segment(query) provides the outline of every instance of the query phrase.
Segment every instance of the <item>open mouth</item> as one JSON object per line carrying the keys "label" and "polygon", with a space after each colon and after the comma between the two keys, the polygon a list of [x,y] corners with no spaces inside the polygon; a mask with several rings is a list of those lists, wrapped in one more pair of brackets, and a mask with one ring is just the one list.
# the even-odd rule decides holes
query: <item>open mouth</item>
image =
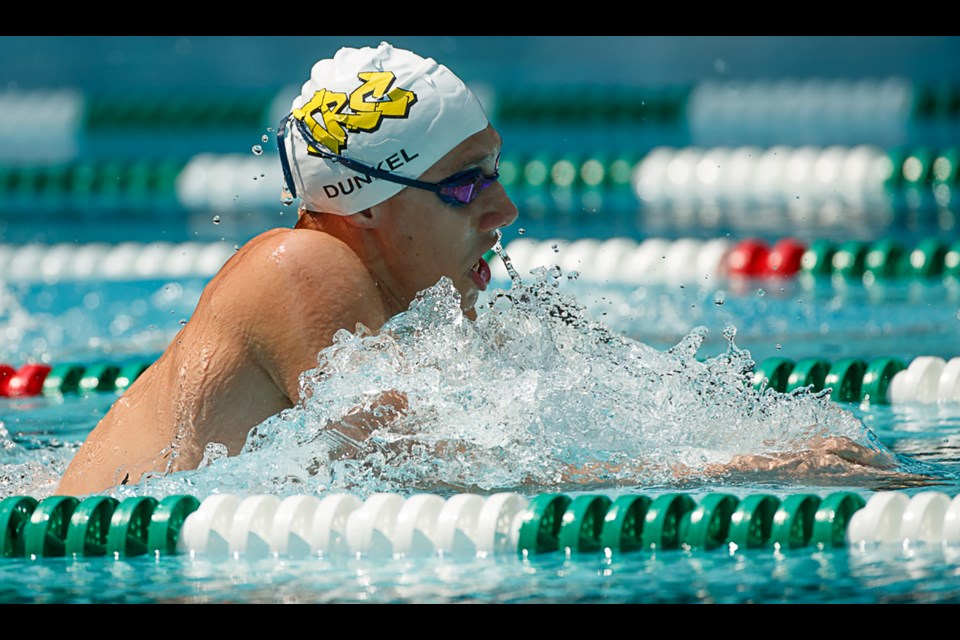
{"label": "open mouth", "polygon": [[487,287],[491,279],[491,273],[490,266],[482,256],[472,268],[470,272],[471,277],[480,291],[484,291]]}

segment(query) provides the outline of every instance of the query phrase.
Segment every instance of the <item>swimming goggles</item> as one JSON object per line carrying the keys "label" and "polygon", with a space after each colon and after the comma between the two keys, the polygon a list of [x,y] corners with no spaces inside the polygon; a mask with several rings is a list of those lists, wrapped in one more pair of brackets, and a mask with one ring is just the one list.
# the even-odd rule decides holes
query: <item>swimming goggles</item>
{"label": "swimming goggles", "polygon": [[300,120],[293,117],[291,113],[280,120],[277,131],[277,144],[285,181],[291,196],[296,197],[295,187],[285,147],[285,140],[289,124],[293,122],[300,134],[313,150],[323,157],[342,164],[352,170],[367,176],[433,192],[446,204],[456,207],[467,205],[474,201],[482,191],[499,180],[499,172],[498,167],[492,176],[485,175],[480,168],[476,167],[459,172],[436,183],[432,183],[409,178],[400,175],[333,152],[316,140],[309,128]]}

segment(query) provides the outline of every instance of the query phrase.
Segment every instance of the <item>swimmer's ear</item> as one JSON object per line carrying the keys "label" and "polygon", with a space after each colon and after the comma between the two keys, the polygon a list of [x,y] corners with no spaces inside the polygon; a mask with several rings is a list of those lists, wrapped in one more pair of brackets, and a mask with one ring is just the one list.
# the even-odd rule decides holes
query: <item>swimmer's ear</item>
{"label": "swimmer's ear", "polygon": [[344,217],[347,222],[355,226],[362,228],[375,228],[379,222],[379,216],[375,210],[375,207],[372,207]]}

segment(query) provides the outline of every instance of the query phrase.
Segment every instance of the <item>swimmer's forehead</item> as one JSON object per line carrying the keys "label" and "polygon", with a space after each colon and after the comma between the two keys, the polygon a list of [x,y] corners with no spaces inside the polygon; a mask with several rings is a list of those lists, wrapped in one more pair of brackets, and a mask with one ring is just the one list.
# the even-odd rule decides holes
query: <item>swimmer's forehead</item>
{"label": "swimmer's forehead", "polygon": [[502,137],[493,129],[473,135],[450,153],[454,160],[454,167],[456,171],[466,170],[476,167],[493,170],[501,151],[502,145]]}

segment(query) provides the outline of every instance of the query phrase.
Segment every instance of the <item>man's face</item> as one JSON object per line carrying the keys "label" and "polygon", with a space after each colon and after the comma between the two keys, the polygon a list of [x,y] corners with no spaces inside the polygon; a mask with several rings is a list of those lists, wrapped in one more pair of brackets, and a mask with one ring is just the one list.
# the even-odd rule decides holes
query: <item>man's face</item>
{"label": "man's face", "polygon": [[[473,308],[481,290],[486,288],[490,270],[477,269],[478,261],[497,241],[497,230],[513,223],[517,216],[517,209],[499,183],[493,183],[469,204],[456,207],[446,204],[432,192],[414,188],[407,188],[380,205],[387,214],[378,228],[379,250],[390,270],[393,285],[408,302],[418,292],[437,283],[441,276],[448,276],[462,295],[462,307],[465,311]],[[501,148],[501,138],[490,126],[459,144],[421,176],[420,180],[435,183],[464,170],[479,167],[485,175],[493,175]]]}

